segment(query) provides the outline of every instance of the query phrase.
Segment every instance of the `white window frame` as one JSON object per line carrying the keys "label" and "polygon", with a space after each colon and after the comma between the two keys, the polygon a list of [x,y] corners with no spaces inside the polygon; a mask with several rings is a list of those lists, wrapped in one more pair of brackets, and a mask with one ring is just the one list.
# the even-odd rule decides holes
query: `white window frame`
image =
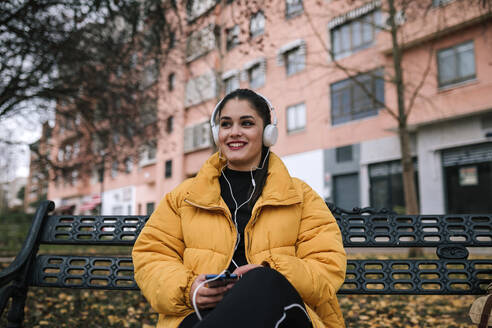
{"label": "white window frame", "polygon": [[71,179],[70,184],[72,185],[76,185],[78,181],[78,179],[79,173],[77,169],[75,169],[71,171]]}
{"label": "white window frame", "polygon": [[215,25],[211,24],[204,28],[194,32],[189,36],[187,40],[186,53],[186,62],[190,62],[196,59],[214,49],[216,46]]}
{"label": "white window frame", "polygon": [[117,160],[116,160],[112,162],[111,167],[111,178],[113,178],[117,177],[118,173],[118,165],[119,165]]}
{"label": "white window frame", "polygon": [[286,122],[287,133],[292,133],[305,130],[306,126],[306,107],[305,102],[293,105],[286,108]]}
{"label": "white window frame", "polygon": [[[447,87],[473,80],[476,78],[476,55],[474,41],[472,40],[468,40],[454,45],[450,47],[438,50],[437,55],[438,77],[438,82],[439,88],[447,88]],[[453,58],[455,66],[453,72],[453,78],[448,80],[442,81],[442,64],[441,55],[446,52],[450,52]],[[469,75],[462,74],[460,67],[461,67],[460,63],[463,58],[464,53],[471,51],[473,55],[472,57],[473,62],[469,64],[473,65],[473,74],[467,74]],[[460,48],[466,48],[470,48],[460,52]]]}
{"label": "white window frame", "polygon": [[210,125],[208,121],[207,121],[193,125],[185,127],[184,132],[184,153],[192,152],[198,150],[209,148],[211,145],[211,138]]}
{"label": "white window frame", "polygon": [[133,158],[130,156],[128,156],[125,160],[125,172],[128,174],[132,172],[133,168]]}
{"label": "white window frame", "polygon": [[249,79],[249,83],[251,88],[254,89],[262,87],[265,83],[265,76],[264,71],[261,66],[260,64],[255,65],[249,69],[248,73]]}
{"label": "white window frame", "polygon": [[143,71],[142,84],[142,88],[147,88],[153,85],[158,82],[159,77],[160,73],[159,71],[159,67],[156,61],[154,60],[146,64]]}
{"label": "white window frame", "polygon": [[[305,64],[306,60],[306,45],[305,41],[301,39],[297,39],[281,47],[277,52],[277,64],[280,66],[285,66],[286,72],[288,76],[293,75],[304,70],[306,66]],[[291,56],[296,55],[303,59],[297,62],[295,70],[291,71],[288,66],[289,64],[287,56]]]}
{"label": "white window frame", "polygon": [[[330,38],[330,48],[335,59],[340,59],[346,57],[372,46],[376,39],[377,34],[380,30],[379,26],[381,26],[383,21],[381,10],[379,9],[380,1],[374,1],[363,6],[346,13],[331,20],[328,24],[328,31]],[[349,37],[344,37],[343,30],[347,31]],[[359,37],[360,41],[354,41],[354,36]],[[369,30],[371,31],[370,35],[363,34]],[[398,19],[402,20],[401,13]],[[338,47],[336,45],[337,41],[340,43]],[[364,37],[370,37],[365,41]],[[365,31],[366,26],[370,27]]]}
{"label": "white window frame", "polygon": [[453,1],[455,0],[432,0],[432,6],[435,7],[444,6]]}
{"label": "white window frame", "polygon": [[217,0],[188,0],[186,5],[187,7],[187,19],[188,21],[192,21],[201,16],[207,12],[216,5]]}
{"label": "white window frame", "polygon": [[223,85],[224,87],[224,91],[226,95],[231,92],[239,88],[240,86],[239,75],[239,71],[237,70],[231,70],[222,74]]}
{"label": "white window frame", "polygon": [[186,83],[185,90],[185,107],[197,105],[208,100],[215,99],[217,96],[217,79],[214,71],[210,71],[210,72],[191,79]]}
{"label": "white window frame", "polygon": [[301,0],[285,0],[285,14],[287,18],[293,17],[296,16],[304,11],[303,5],[303,1]]}
{"label": "white window frame", "polygon": [[240,30],[239,25],[238,26],[237,24],[232,27],[226,30],[226,50],[229,51],[236,47],[240,43],[239,38],[240,34]]}
{"label": "white window frame", "polygon": [[149,165],[155,164],[157,161],[157,145],[156,141],[151,141],[146,144],[141,146],[140,151],[139,162],[139,166],[142,167]]}
{"label": "white window frame", "polygon": [[265,26],[265,22],[266,20],[263,11],[260,10],[251,16],[250,23],[250,28],[249,30],[251,39],[252,38],[264,34]]}
{"label": "white window frame", "polygon": [[[250,84],[250,88],[256,89],[261,87],[265,85],[266,79],[266,57],[262,57],[253,60],[249,62],[244,65],[241,74],[241,80],[246,81]],[[252,78],[253,70],[260,70],[256,72],[260,73],[260,77],[262,73],[262,78],[257,82],[253,81]]]}

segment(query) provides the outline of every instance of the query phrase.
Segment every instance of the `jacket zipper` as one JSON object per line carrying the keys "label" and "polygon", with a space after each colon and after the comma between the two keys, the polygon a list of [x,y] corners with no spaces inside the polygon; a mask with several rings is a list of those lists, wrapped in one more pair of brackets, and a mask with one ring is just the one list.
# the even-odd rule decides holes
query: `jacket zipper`
{"label": "jacket zipper", "polygon": [[[238,232],[235,227],[235,226],[232,222],[232,218],[228,216],[227,211],[223,210],[225,209],[219,206],[215,207],[208,207],[197,204],[188,200],[189,199],[184,199],[184,203],[185,202],[195,207],[210,211],[219,211],[223,213],[226,218],[229,224],[229,226],[232,232],[235,232],[235,236],[234,241],[232,248],[233,249],[234,249],[237,241],[238,236]],[[228,263],[230,263],[234,254],[234,250],[231,256],[228,261]]]}
{"label": "jacket zipper", "polygon": [[[246,258],[248,263],[251,263],[251,260],[249,259],[249,255],[251,247],[251,233],[250,231],[255,223],[260,212],[261,208],[258,208],[253,219],[248,223],[246,229],[245,227],[245,233],[247,237],[247,247],[245,251]],[[246,230],[247,228],[248,230],[247,232]]]}

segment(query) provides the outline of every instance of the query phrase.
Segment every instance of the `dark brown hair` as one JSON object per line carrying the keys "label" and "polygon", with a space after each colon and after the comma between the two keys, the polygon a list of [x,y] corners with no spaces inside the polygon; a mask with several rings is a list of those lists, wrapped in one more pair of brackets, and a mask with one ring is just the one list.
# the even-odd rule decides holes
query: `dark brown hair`
{"label": "dark brown hair", "polygon": [[249,102],[251,106],[258,114],[262,119],[265,126],[271,124],[271,120],[270,109],[266,100],[261,96],[255,92],[249,89],[236,89],[230,93],[225,96],[218,107],[218,112],[217,117],[221,117],[220,116],[221,111],[228,101],[232,99],[245,100]]}

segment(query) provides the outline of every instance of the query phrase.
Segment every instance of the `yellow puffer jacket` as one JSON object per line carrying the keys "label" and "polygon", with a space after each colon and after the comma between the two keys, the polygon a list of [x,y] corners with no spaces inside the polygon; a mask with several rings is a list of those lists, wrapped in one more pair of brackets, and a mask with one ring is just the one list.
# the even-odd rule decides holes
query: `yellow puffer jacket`
{"label": "yellow puffer jacket", "polygon": [[[232,258],[237,235],[230,211],[220,195],[219,174],[225,163],[215,153],[203,166],[196,177],[189,179],[165,196],[139,235],[132,252],[136,281],[154,310],[159,313],[158,327],[177,327],[184,317],[193,312],[189,294],[192,283],[198,274],[216,274],[227,268]],[[265,261],[285,276],[296,289],[304,301],[314,327],[344,327],[344,322],[335,294],[344,281],[346,265],[346,258],[338,225],[322,199],[306,184],[297,178],[292,178],[279,158],[271,153],[268,170],[268,176],[262,193],[252,211],[252,217],[245,229],[246,256],[249,263],[260,264]]]}

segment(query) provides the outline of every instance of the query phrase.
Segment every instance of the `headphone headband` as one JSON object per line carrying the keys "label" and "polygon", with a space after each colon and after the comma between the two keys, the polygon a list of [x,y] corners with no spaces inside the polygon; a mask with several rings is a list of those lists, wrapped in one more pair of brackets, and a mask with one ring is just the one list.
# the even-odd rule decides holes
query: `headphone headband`
{"label": "headphone headband", "polygon": [[[263,144],[267,147],[273,146],[276,142],[278,137],[277,118],[274,107],[268,99],[259,93],[252,90],[251,91],[255,94],[262,98],[266,103],[270,111],[271,124],[265,125],[263,133]],[[216,123],[216,117],[218,114],[218,110],[225,98],[224,97],[217,103],[212,114],[210,119],[210,123],[212,131],[213,138],[216,145],[218,145],[218,139],[219,127]]]}

